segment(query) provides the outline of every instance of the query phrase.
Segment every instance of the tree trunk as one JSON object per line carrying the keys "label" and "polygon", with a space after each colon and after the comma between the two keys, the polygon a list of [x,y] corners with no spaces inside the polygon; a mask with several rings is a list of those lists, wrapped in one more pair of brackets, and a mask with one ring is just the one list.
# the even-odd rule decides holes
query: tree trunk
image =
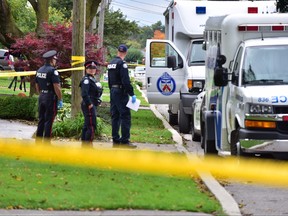
{"label": "tree trunk", "polygon": [[[78,56],[83,57],[84,60],[85,58],[85,27],[86,5],[86,0],[73,0],[73,20],[72,41],[72,56]],[[72,87],[72,93],[71,102],[72,106],[71,113],[72,117],[75,117],[80,111],[81,113],[81,105],[80,107],[81,99],[81,92],[79,86],[79,84],[83,76],[83,70],[81,71],[73,71],[71,78],[72,80],[71,89]],[[83,61],[80,66],[79,64],[73,66],[76,67],[83,66]]]}
{"label": "tree trunk", "polygon": [[37,21],[36,32],[39,36],[41,34],[42,30],[42,24],[46,22],[48,22],[49,18],[49,0],[29,0],[29,1],[33,8],[36,14]]}
{"label": "tree trunk", "polygon": [[10,46],[14,41],[13,37],[14,38],[17,37],[21,37],[23,34],[21,30],[17,27],[13,17],[11,13],[10,8],[7,2],[7,0],[0,0],[0,42],[5,46],[9,48]]}
{"label": "tree trunk", "polygon": [[87,0],[86,9],[86,22],[85,26],[87,27],[84,27],[88,30],[92,21],[96,14],[98,8],[101,2],[101,0]]}

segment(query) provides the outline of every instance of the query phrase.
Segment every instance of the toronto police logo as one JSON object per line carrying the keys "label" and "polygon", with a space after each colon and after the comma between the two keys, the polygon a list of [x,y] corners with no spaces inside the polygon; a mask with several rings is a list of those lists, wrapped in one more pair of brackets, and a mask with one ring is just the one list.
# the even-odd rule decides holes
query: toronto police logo
{"label": "toronto police logo", "polygon": [[172,95],[175,91],[176,86],[175,81],[167,72],[164,72],[162,76],[157,80],[157,85],[158,91],[162,94],[166,96]]}

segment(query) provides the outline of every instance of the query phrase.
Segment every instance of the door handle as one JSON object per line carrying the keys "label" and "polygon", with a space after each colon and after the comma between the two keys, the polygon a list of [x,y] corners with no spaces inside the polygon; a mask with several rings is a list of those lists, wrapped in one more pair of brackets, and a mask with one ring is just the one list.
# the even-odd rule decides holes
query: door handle
{"label": "door handle", "polygon": [[151,77],[147,77],[147,85],[149,88],[152,84],[151,83]]}

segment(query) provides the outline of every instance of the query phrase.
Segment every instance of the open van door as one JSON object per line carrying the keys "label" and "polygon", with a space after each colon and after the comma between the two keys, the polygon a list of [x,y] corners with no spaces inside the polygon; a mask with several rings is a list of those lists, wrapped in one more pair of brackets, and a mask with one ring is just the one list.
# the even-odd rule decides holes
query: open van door
{"label": "open van door", "polygon": [[[149,39],[146,43],[146,56],[145,60],[146,70],[146,81],[147,97],[150,104],[175,104],[179,103],[180,99],[180,90],[184,82],[186,62],[184,57],[174,44],[168,40],[155,40]],[[157,61],[161,58],[161,65]]]}

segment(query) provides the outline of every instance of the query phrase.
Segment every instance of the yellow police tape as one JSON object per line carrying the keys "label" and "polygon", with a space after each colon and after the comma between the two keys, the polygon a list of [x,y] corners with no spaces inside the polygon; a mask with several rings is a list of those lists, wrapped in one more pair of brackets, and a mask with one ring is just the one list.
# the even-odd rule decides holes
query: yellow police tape
{"label": "yellow police tape", "polygon": [[[23,76],[27,76],[36,75],[36,71],[29,71],[19,72],[3,71],[5,72],[0,72],[0,77],[6,77]],[[85,70],[84,69],[83,65],[82,67],[69,68],[65,69],[57,69],[58,72],[63,72],[76,70],[75,71],[81,70]]]}
{"label": "yellow police tape", "polygon": [[72,66],[83,63],[84,61],[85,63],[85,56],[71,56],[72,63],[71,64]]}
{"label": "yellow police tape", "polygon": [[99,168],[111,169],[152,173],[156,174],[177,175],[188,177],[197,172],[204,173],[210,172],[214,176],[222,178],[227,178],[231,180],[250,181],[254,183],[258,183],[276,186],[288,186],[288,162],[284,161],[278,161],[254,159],[241,159],[233,158],[207,157],[201,159],[195,155],[188,156],[181,154],[165,153],[146,151],[111,149],[81,148],[73,146],[67,146],[62,147],[58,146],[34,144],[36,142],[25,143],[21,141],[4,139],[0,141],[0,156],[7,156],[24,159],[46,162],[59,163],[73,165],[78,165]]}

